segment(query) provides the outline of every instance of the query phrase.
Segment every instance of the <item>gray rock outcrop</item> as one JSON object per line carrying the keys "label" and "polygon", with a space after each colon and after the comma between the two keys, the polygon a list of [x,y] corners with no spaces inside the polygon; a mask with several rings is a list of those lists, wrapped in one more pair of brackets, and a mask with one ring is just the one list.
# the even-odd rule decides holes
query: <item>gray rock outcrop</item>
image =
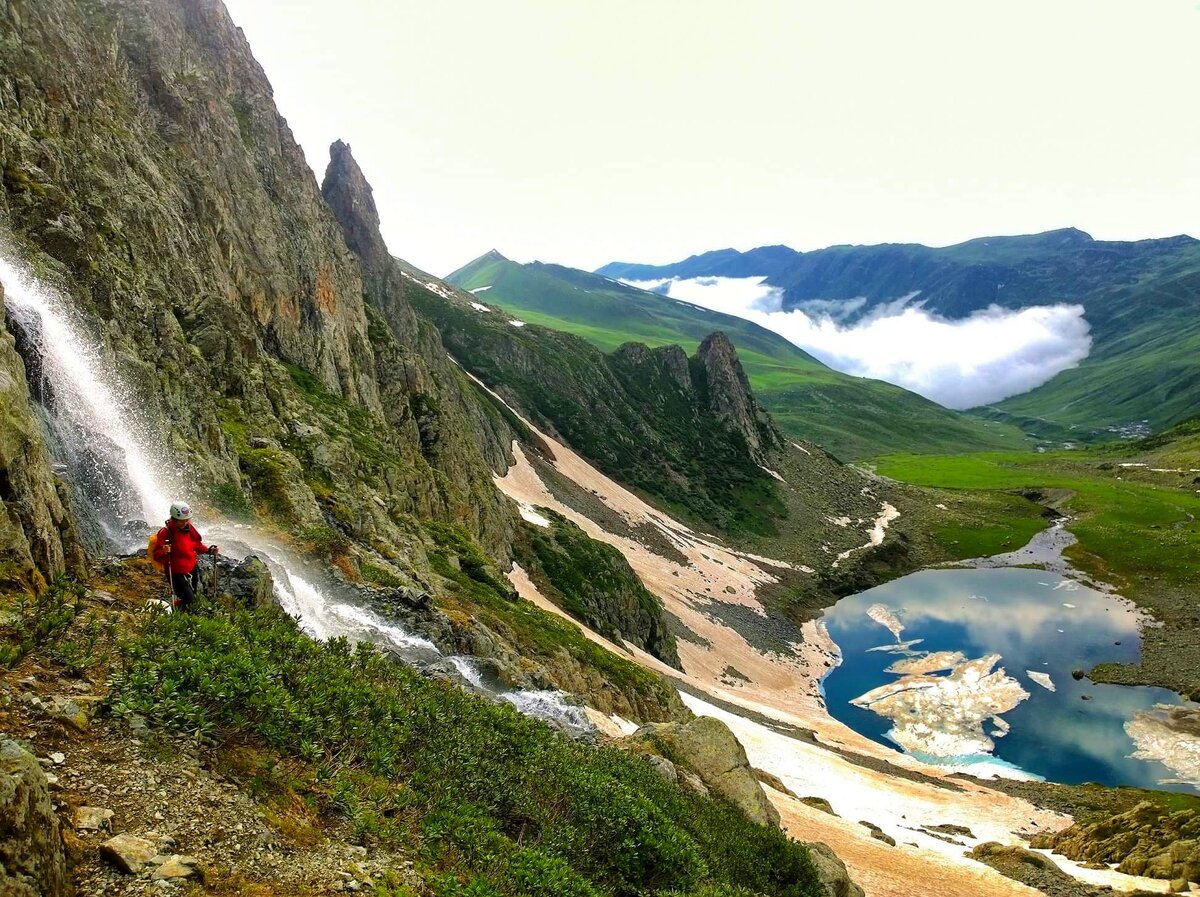
{"label": "gray rock outcrop", "polygon": [[71,891],[59,822],[54,810],[46,777],[34,756],[11,740],[0,741],[0,895],[7,897],[66,897]]}
{"label": "gray rock outcrop", "polygon": [[750,819],[761,824],[778,827],[780,819],[778,812],[767,798],[749,762],[744,748],[727,725],[714,717],[698,717],[686,723],[661,723],[642,727],[630,738],[653,752],[665,754],[677,764],[681,763],[696,774],[707,787],[739,807]]}

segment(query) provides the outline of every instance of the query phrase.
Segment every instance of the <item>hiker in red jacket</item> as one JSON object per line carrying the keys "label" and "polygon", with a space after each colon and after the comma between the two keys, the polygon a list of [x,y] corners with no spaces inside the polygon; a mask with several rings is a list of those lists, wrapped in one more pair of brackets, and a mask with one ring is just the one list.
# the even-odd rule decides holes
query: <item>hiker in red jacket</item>
{"label": "hiker in red jacket", "polygon": [[191,510],[186,503],[176,502],[171,505],[170,516],[163,528],[159,530],[153,560],[169,575],[174,598],[173,605],[176,610],[189,610],[194,599],[198,581],[197,559],[200,553],[217,554],[218,547],[204,545],[201,535],[191,523]]}

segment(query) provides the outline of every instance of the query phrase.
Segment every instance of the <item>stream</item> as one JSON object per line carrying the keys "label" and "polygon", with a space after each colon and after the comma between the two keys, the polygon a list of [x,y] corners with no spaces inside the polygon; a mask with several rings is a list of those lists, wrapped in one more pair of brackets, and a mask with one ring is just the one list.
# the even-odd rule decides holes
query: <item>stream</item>
{"label": "stream", "polygon": [[[4,287],[6,323],[16,339],[55,467],[72,488],[72,504],[91,549],[127,555],[143,547],[174,499],[187,498],[184,473],[167,461],[169,455],[159,430],[137,412],[137,406],[99,342],[91,337],[66,296],[40,280],[0,243],[0,282]],[[434,644],[339,593],[337,585],[323,571],[259,528],[220,519],[195,519],[207,541],[221,546],[223,554],[239,559],[254,553],[271,568],[278,602],[310,636],[322,640],[338,637],[369,642],[418,667],[444,659]],[[446,657],[471,686],[508,702],[525,714],[551,722],[572,734],[594,730],[583,709],[568,702],[561,692],[514,690],[484,679],[470,656]]]}

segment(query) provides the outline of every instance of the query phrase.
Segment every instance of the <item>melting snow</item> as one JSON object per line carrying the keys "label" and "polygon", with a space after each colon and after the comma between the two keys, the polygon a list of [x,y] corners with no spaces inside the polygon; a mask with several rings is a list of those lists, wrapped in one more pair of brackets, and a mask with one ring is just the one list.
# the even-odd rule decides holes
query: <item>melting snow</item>
{"label": "melting snow", "polygon": [[478,294],[486,291],[491,289],[493,285],[488,285],[469,290],[473,294]]}
{"label": "melting snow", "polygon": [[470,302],[471,306],[478,311],[486,313],[491,311],[491,309],[484,305],[476,302]]}
{"label": "melting snow", "polygon": [[863,545],[856,548],[847,550],[838,554],[837,558],[831,566],[835,568],[839,566],[840,562],[849,558],[855,551],[859,551],[882,544],[885,536],[886,530],[890,523],[901,516],[899,511],[889,503],[883,502],[879,516],[875,519],[873,527],[869,535],[869,541]]}
{"label": "melting snow", "polygon": [[543,528],[549,528],[552,522],[546,517],[535,510],[533,506],[523,502],[518,504],[520,516],[526,521]]}
{"label": "melting snow", "polygon": [[526,322],[515,319],[512,319],[507,322],[512,326],[518,328],[526,326]]}
{"label": "melting snow", "polygon": [[1026,674],[1031,680],[1052,692],[1056,692],[1056,687],[1049,674],[1043,672],[1026,670]]}

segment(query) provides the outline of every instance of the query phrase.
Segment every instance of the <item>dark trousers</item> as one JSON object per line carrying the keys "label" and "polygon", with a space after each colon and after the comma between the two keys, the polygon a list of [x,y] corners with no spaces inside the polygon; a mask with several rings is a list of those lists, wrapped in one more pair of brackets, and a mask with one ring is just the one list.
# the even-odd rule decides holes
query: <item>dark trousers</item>
{"label": "dark trousers", "polygon": [[196,590],[198,586],[198,568],[189,573],[173,573],[171,577],[172,590],[175,597],[175,607],[183,610],[189,610],[195,598]]}

